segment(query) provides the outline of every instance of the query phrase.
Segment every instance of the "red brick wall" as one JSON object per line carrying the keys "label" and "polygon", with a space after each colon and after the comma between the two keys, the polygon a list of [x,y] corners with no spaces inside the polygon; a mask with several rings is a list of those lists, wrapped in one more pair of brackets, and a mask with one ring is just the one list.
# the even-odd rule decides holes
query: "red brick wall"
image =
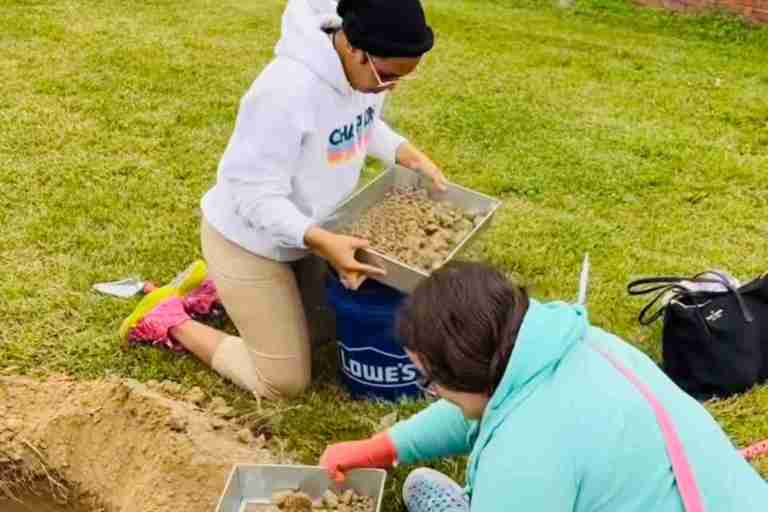
{"label": "red brick wall", "polygon": [[716,9],[723,10],[735,13],[753,21],[759,22],[768,23],[768,0],[634,0],[638,3],[646,5],[657,6],[677,10],[695,10]]}

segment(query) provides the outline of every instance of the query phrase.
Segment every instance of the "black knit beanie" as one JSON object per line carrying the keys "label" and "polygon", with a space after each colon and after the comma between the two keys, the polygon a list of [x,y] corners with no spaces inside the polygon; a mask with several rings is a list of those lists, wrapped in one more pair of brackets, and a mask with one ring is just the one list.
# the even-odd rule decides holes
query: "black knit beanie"
{"label": "black knit beanie", "polygon": [[418,57],[432,49],[434,42],[433,31],[427,24],[424,12],[419,0],[340,0],[337,11],[343,22],[343,29],[350,43],[357,48],[379,57]]}

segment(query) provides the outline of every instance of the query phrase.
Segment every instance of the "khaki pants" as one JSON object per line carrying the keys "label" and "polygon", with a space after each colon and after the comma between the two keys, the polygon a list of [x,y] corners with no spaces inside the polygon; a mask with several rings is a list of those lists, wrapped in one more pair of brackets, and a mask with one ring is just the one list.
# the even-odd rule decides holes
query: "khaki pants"
{"label": "khaki pants", "polygon": [[331,339],[333,326],[329,324],[329,316],[323,303],[322,276],[325,267],[319,259],[312,257],[293,264],[278,262],[258,256],[227,240],[203,219],[201,230],[202,252],[208,264],[209,274],[216,284],[221,301],[229,316],[239,331],[240,337],[226,336],[213,356],[212,365],[214,370],[240,387],[262,397],[273,399],[296,396],[306,389],[311,379],[311,349],[309,329],[297,277],[303,277],[306,298],[310,301],[309,315],[316,327],[314,337]]}

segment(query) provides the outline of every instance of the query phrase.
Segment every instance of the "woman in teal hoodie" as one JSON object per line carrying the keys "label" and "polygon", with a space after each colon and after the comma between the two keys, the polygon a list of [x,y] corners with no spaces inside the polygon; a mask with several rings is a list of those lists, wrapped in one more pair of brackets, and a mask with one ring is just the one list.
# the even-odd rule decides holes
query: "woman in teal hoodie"
{"label": "woman in teal hoodie", "polygon": [[449,265],[422,283],[407,300],[400,314],[399,333],[407,352],[423,372],[425,389],[441,398],[420,413],[367,440],[333,444],[326,449],[320,463],[339,480],[345,471],[361,467],[390,467],[398,462],[410,464],[449,456],[469,454],[466,487],[462,489],[445,476],[424,468],[412,472],[404,487],[405,502],[411,512],[515,512],[651,512],[755,512],[768,510],[768,486],[742,457],[707,411],[670,381],[647,356],[615,336],[589,324],[585,308],[560,302],[542,303],[529,298],[525,290],[510,283],[500,272],[479,264],[463,263]]}

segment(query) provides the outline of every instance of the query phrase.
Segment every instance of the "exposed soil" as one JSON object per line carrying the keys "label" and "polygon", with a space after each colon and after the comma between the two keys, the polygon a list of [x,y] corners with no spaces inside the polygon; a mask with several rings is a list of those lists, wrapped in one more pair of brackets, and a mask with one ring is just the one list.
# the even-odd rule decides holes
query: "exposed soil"
{"label": "exposed soil", "polygon": [[39,495],[29,493],[17,496],[17,500],[5,499],[0,499],[0,510],[3,512],[89,512],[89,508],[71,503],[64,505],[58,503],[56,499],[48,493],[44,491]]}
{"label": "exposed soil", "polygon": [[[208,411],[193,403],[169,398],[181,389],[169,382],[151,388],[134,381],[117,379],[93,382],[76,382],[67,378],[52,378],[42,382],[22,377],[0,377],[0,497],[13,496],[27,503],[27,507],[0,500],[0,511],[28,512],[27,508],[42,512],[162,512],[174,510],[209,512],[215,508],[234,463],[280,463],[265,447],[262,439],[255,439],[227,420],[232,411],[221,399],[209,401],[198,393],[189,399],[207,407]],[[69,508],[56,507],[58,503],[68,503]]]}
{"label": "exposed soil", "polygon": [[402,262],[429,272],[434,271],[442,265],[453,250],[467,237],[474,227],[480,223],[483,217],[482,212],[465,212],[444,203],[434,201],[429,198],[426,189],[398,188],[387,194],[383,200],[367,210],[357,222],[341,230],[343,233],[369,240],[373,248]]}

